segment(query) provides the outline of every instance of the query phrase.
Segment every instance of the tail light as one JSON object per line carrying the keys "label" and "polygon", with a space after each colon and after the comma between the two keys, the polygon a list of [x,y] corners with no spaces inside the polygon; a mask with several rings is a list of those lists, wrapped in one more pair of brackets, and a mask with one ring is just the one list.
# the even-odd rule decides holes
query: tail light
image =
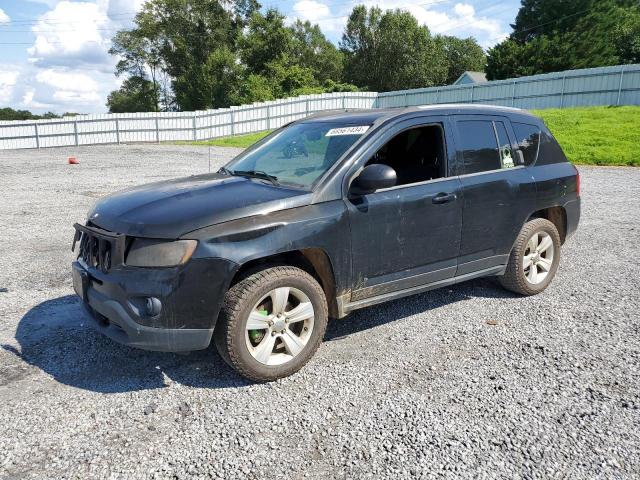
{"label": "tail light", "polygon": [[578,169],[574,165],[574,168],[576,172],[576,194],[579,198],[580,196],[580,173]]}

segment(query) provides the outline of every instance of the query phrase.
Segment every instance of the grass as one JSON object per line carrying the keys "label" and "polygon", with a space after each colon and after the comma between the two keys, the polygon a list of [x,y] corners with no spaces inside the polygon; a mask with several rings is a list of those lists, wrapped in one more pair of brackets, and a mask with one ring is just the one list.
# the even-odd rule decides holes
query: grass
{"label": "grass", "polygon": [[531,112],[543,119],[562,147],[569,160],[574,164],[589,165],[624,166],[640,166],[640,107],[630,106],[622,107],[592,107],[540,110]]}
{"label": "grass", "polygon": [[[531,112],[543,119],[559,142],[570,161],[576,164],[589,165],[624,166],[640,166],[640,107],[626,106],[622,107],[591,107],[539,110]],[[269,131],[196,142],[183,142],[190,144],[245,148],[267,135]]]}
{"label": "grass", "polygon": [[177,142],[181,144],[198,145],[204,145],[241,148],[246,148],[264,137],[272,131],[263,131],[261,132],[241,135],[228,137],[223,137],[205,141],[199,141]]}

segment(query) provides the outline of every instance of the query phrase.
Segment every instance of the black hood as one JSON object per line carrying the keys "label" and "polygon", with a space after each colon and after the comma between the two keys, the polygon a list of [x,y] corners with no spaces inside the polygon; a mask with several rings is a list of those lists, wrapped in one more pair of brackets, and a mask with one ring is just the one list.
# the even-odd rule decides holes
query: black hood
{"label": "black hood", "polygon": [[155,238],[175,238],[194,230],[230,220],[308,204],[310,192],[270,184],[262,180],[219,174],[206,174],[149,184],[131,188],[105,197],[98,202],[89,216],[90,222],[100,228],[128,235]]}

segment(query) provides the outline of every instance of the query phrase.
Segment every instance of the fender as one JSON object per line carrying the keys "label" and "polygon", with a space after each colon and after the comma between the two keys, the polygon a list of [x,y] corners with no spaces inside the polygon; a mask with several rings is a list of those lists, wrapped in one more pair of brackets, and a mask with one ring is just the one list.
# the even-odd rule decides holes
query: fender
{"label": "fender", "polygon": [[196,230],[183,235],[181,238],[198,240],[199,244],[192,258],[222,258],[234,263],[236,267],[231,274],[232,278],[242,266],[250,261],[285,253],[315,248],[325,252],[332,266],[337,298],[350,292],[351,260],[351,252],[350,235],[344,235],[349,231],[348,212],[342,199],[321,203],[308,205],[230,221]]}

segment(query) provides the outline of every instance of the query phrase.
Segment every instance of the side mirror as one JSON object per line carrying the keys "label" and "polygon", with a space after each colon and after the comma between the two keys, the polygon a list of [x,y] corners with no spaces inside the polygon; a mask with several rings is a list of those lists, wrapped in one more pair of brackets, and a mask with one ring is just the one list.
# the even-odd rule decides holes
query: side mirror
{"label": "side mirror", "polygon": [[362,195],[372,193],[380,189],[389,188],[395,186],[397,182],[397,176],[394,169],[384,164],[371,164],[364,168],[351,184],[350,193],[357,195]]}

